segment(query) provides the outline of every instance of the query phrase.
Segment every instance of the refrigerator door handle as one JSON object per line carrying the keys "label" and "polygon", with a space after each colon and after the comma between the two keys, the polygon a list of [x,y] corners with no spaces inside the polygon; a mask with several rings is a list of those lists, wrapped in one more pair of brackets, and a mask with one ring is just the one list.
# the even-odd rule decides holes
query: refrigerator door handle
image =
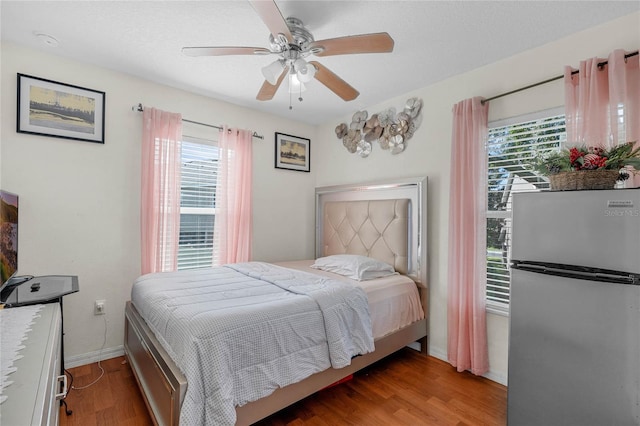
{"label": "refrigerator door handle", "polygon": [[587,267],[546,262],[512,260],[511,268],[514,269],[549,275],[586,280],[614,283],[619,284],[640,285],[640,274],[609,270]]}

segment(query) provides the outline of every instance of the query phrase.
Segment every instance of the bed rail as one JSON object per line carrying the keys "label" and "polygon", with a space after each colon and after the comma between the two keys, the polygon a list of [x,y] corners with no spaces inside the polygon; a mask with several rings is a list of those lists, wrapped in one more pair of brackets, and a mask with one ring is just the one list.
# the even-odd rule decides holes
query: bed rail
{"label": "bed rail", "polygon": [[186,378],[170,359],[167,353],[162,348],[152,332],[142,319],[133,305],[128,301],[125,308],[125,335],[124,350],[138,384],[141,389],[145,402],[155,424],[163,426],[167,425],[178,425],[179,421],[181,403],[187,388],[187,382]]}

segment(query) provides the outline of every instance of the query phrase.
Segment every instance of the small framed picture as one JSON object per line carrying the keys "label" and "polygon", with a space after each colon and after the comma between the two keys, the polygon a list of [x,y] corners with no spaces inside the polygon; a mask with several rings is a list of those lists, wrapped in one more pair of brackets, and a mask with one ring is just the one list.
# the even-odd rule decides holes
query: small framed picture
{"label": "small framed picture", "polygon": [[307,139],[275,132],[275,167],[278,168],[306,172],[310,172],[310,140]]}
{"label": "small framed picture", "polygon": [[105,93],[103,92],[26,75],[18,74],[17,110],[17,132],[99,143],[104,143]]}

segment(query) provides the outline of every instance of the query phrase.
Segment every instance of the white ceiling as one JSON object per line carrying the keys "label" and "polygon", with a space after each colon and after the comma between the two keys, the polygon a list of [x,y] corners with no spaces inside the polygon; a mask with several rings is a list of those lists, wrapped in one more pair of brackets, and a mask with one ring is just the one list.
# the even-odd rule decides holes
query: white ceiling
{"label": "white ceiling", "polygon": [[[1,0],[1,39],[144,78],[153,81],[258,110],[313,124],[319,124],[456,75],[596,25],[640,10],[640,1],[285,1],[276,1],[284,17],[293,16],[302,20],[317,40],[374,32],[388,32],[396,42],[393,53],[325,57],[316,59],[361,92],[357,100],[345,102],[316,81],[310,83],[301,103],[293,96],[293,110],[289,110],[289,96],[284,82],[272,101],[262,102],[254,99],[264,80],[259,69],[274,60],[272,56],[236,56],[197,58],[184,56],[181,51],[182,46],[235,46],[268,47],[269,31],[247,1],[13,1]],[[58,47],[48,46],[35,36],[37,32],[49,34],[59,41]],[[45,68],[38,77],[48,78]],[[131,98],[132,105],[143,100]]]}

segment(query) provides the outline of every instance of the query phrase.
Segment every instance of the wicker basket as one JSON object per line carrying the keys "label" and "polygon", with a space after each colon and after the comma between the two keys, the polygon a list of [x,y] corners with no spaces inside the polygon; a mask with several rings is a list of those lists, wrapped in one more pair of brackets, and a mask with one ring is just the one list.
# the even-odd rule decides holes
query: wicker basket
{"label": "wicker basket", "polygon": [[609,189],[613,189],[619,176],[618,170],[583,170],[579,171],[563,172],[555,174],[549,175],[551,189],[556,191],[573,190]]}

